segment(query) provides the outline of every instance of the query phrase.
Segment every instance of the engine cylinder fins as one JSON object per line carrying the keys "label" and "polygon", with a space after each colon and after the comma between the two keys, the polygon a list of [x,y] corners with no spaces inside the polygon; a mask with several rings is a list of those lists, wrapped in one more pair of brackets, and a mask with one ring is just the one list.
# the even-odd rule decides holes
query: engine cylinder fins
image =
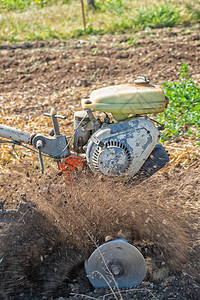
{"label": "engine cylinder fins", "polygon": [[95,150],[92,157],[92,162],[93,166],[96,171],[99,171],[105,175],[113,176],[120,175],[124,174],[131,162],[131,155],[128,149],[122,142],[114,140],[109,140],[104,143],[104,147],[102,148],[98,146]]}
{"label": "engine cylinder fins", "polygon": [[90,257],[85,263],[85,268],[87,276],[92,285],[96,288],[118,287],[119,289],[130,288],[138,285],[142,282],[146,275],[146,270],[147,272],[145,261],[142,254],[137,248],[130,244],[126,240],[120,239],[108,242],[102,245],[95,250]]}

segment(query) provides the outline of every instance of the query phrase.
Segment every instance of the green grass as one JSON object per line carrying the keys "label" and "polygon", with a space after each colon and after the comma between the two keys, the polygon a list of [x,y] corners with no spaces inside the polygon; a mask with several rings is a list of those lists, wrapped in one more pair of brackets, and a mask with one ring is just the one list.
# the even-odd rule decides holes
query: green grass
{"label": "green grass", "polygon": [[155,28],[170,27],[174,26],[180,22],[180,18],[181,18],[179,10],[172,6],[168,4],[161,4],[160,6],[156,5],[155,7],[151,8],[145,8],[138,10],[138,13],[135,20],[135,25],[140,24],[141,27],[144,28],[148,27]]}
{"label": "green grass", "polygon": [[192,136],[196,138],[196,144],[200,146],[200,86],[197,86],[195,82],[193,81],[189,71],[189,67],[184,63],[181,68],[180,82],[166,82],[162,85],[165,91],[165,95],[169,98],[169,105],[165,112],[158,115],[157,120],[165,125],[165,131],[163,132],[161,138],[163,142],[170,138],[185,134],[185,135]]}
{"label": "green grass", "polygon": [[143,0],[139,1],[135,0],[96,0],[96,9],[87,9],[87,1],[85,0],[85,10],[87,27],[84,29],[82,23],[81,7],[80,0],[0,0],[0,42],[7,41],[13,42],[26,40],[49,39],[66,39],[83,35],[108,33],[112,33],[116,32],[123,33],[127,31],[137,31],[147,27],[156,28],[175,26],[179,24],[191,24],[200,21],[200,2],[193,0],[167,0],[163,1],[159,0],[151,0],[153,1]]}
{"label": "green grass", "polygon": [[63,4],[70,4],[71,0],[32,0],[0,0],[0,6],[2,10],[24,10],[29,8],[36,7],[43,8],[43,7],[58,3],[59,2]]}

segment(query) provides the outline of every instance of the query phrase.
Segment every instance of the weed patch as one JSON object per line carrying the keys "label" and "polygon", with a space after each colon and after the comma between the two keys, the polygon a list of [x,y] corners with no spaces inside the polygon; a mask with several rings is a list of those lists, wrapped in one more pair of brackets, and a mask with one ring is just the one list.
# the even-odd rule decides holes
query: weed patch
{"label": "weed patch", "polygon": [[136,18],[134,22],[136,27],[137,26],[144,28],[150,27],[153,28],[172,27],[180,22],[180,14],[176,7],[174,7],[168,4],[161,4],[160,6],[156,6],[153,8],[146,8],[138,10]]}
{"label": "weed patch", "polygon": [[127,9],[127,5],[126,7],[127,1],[117,0],[109,0],[111,1],[105,0],[97,0],[96,3],[96,9],[104,13],[108,11],[113,13],[117,15],[118,15],[122,14],[125,9]]}
{"label": "weed patch", "polygon": [[200,86],[198,87],[191,77],[187,64],[183,64],[180,69],[181,73],[180,76],[181,82],[166,82],[162,85],[165,90],[165,94],[169,99],[169,106],[164,113],[158,115],[158,121],[165,124],[165,130],[161,137],[163,141],[176,136],[184,134],[194,136],[197,140],[196,144],[200,145],[200,120],[199,116],[200,106]]}

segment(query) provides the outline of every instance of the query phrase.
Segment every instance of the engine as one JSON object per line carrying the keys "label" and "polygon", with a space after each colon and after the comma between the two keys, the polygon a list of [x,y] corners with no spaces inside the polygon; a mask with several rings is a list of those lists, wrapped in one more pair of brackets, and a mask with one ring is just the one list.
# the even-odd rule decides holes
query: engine
{"label": "engine", "polygon": [[[108,124],[104,121],[101,125],[99,120],[93,119],[93,123],[98,129],[91,126],[89,117],[85,118],[75,135],[74,140],[74,149],[79,150],[78,152],[86,152],[86,157],[88,164],[93,172],[100,172],[105,175],[112,176],[126,176],[130,177],[134,176],[144,163],[154,148],[159,138],[159,133],[153,122],[146,116],[144,117],[138,117],[120,122]],[[77,125],[77,119],[79,119],[79,125],[81,121],[80,115],[84,116],[87,112],[77,112],[75,116],[76,120],[75,124]],[[86,120],[89,122],[85,124]]]}
{"label": "engine", "polygon": [[86,154],[87,161],[93,172],[98,171],[106,175],[114,176],[117,175],[129,176],[130,177],[134,176],[141,167],[153,150],[158,140],[159,132],[152,122],[147,118],[137,118],[135,119],[114,124],[104,125],[96,132],[92,136],[89,140],[87,147]]}
{"label": "engine", "polygon": [[[112,86],[93,91],[89,99],[82,100],[82,106],[86,111],[80,111],[75,113],[74,122],[74,150],[79,153],[86,153],[87,162],[93,172],[99,172],[105,175],[112,176],[124,176],[133,177],[143,165],[153,150],[159,139],[159,133],[157,128],[151,120],[147,116],[148,113],[156,113],[164,111],[168,103],[163,91],[159,86],[151,85],[144,77],[140,77],[136,80],[134,85],[126,85]],[[106,118],[102,121],[94,116],[92,111],[96,111],[95,110],[106,114]],[[115,121],[110,122],[107,113],[110,113]]]}

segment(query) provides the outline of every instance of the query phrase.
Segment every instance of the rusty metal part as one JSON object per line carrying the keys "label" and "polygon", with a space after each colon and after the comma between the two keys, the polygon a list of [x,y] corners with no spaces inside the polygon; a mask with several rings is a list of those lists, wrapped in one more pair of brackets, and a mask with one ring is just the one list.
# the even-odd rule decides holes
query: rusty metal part
{"label": "rusty metal part", "polygon": [[58,168],[63,174],[65,183],[67,186],[71,186],[73,181],[75,180],[79,173],[80,174],[82,172],[83,168],[83,162],[81,157],[74,154],[73,154],[68,157],[62,159],[56,163],[58,163]]}

